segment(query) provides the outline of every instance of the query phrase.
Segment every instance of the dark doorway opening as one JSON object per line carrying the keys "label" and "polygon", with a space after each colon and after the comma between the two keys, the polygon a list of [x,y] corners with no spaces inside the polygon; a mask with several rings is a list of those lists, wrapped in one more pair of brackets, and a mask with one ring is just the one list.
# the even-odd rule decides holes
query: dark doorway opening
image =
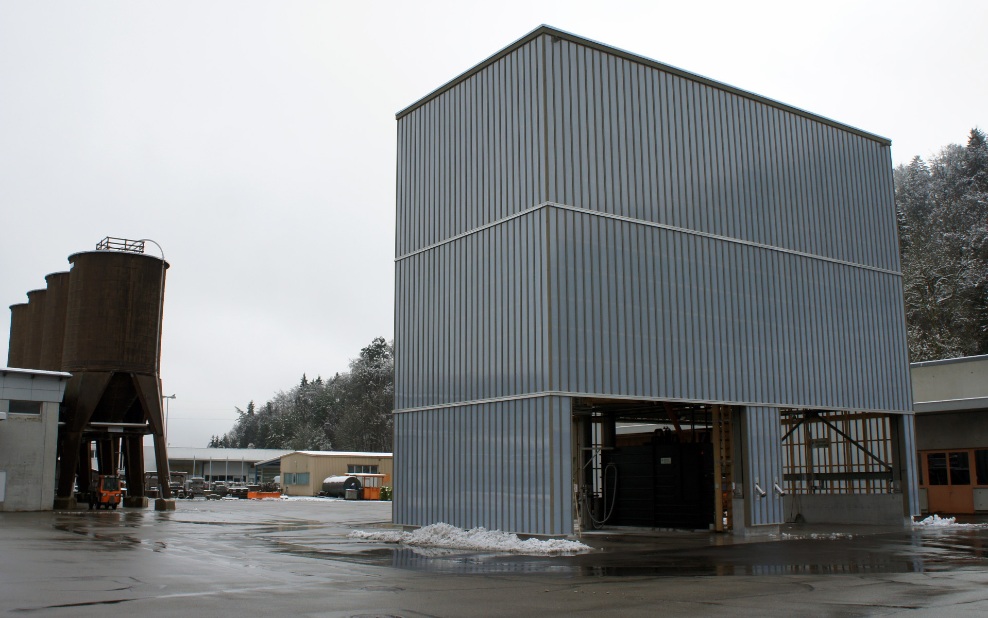
{"label": "dark doorway opening", "polygon": [[729,490],[732,471],[730,407],[678,402],[654,402],[626,400],[582,399],[574,403],[574,419],[577,424],[579,470],[575,471],[579,487],[580,520],[585,529],[613,526],[726,530],[731,526]]}

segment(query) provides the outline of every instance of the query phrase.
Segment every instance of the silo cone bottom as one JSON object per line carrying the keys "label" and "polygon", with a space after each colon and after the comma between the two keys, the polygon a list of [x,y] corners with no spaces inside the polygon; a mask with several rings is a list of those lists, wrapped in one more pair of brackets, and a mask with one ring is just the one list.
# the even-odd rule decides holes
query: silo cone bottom
{"label": "silo cone bottom", "polygon": [[74,510],[78,506],[75,497],[55,497],[53,504],[53,510]]}
{"label": "silo cone bottom", "polygon": [[144,496],[128,496],[123,499],[123,506],[126,508],[147,508],[149,504],[148,498]]}
{"label": "silo cone bottom", "polygon": [[174,499],[168,499],[160,498],[155,500],[155,511],[172,511],[176,510],[176,503]]}

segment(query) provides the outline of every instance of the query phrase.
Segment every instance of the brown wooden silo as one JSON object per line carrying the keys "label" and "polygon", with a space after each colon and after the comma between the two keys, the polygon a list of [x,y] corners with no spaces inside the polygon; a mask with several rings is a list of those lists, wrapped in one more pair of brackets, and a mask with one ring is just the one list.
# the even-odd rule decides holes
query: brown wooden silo
{"label": "brown wooden silo", "polygon": [[164,292],[165,270],[169,265],[158,258],[142,254],[111,251],[91,251],[71,255],[68,260],[73,264],[69,284],[62,366],[62,370],[74,373],[88,371],[118,371],[157,375],[160,355],[160,322]]}
{"label": "brown wooden silo", "polygon": [[46,276],[47,290],[44,312],[44,328],[41,343],[40,369],[54,371],[62,371],[62,355],[70,272],[56,272]]}
{"label": "brown wooden silo", "polygon": [[28,303],[10,305],[11,315],[7,367],[28,368],[26,364],[25,352],[30,336],[30,309]]}
{"label": "brown wooden silo", "polygon": [[[167,454],[165,445],[160,382],[160,343],[166,264],[163,259],[143,254],[144,242],[106,238],[96,250],[73,254],[68,258],[72,266],[68,279],[61,369],[73,374],[66,386],[63,411],[64,424],[60,429],[60,470],[56,504],[72,505],[73,481],[77,474],[80,490],[88,486],[89,458],[77,454],[96,441],[100,473],[115,473],[122,440],[122,452],[129,453],[141,448],[145,432],[153,435],[162,496],[169,499]],[[143,462],[128,456],[127,477],[129,491],[137,498],[143,495]]]}
{"label": "brown wooden silo", "polygon": [[27,342],[24,351],[24,368],[41,369],[41,349],[45,323],[44,321],[47,290],[43,289],[28,291],[28,311]]}

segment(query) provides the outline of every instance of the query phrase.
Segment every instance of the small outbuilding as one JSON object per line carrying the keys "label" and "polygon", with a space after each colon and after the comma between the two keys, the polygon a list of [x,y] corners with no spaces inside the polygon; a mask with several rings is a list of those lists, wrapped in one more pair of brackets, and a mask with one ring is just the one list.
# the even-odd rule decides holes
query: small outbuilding
{"label": "small outbuilding", "polygon": [[59,411],[67,380],[72,376],[68,373],[10,368],[0,368],[0,511],[31,511],[52,510],[55,493],[57,441]]}

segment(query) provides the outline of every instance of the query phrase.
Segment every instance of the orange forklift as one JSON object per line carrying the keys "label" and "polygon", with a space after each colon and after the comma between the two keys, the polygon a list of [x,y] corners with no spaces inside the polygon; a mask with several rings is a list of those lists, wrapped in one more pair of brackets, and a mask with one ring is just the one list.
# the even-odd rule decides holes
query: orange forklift
{"label": "orange forklift", "polygon": [[122,493],[120,477],[116,475],[99,475],[91,486],[91,490],[89,493],[89,509],[97,508],[116,509],[118,505],[122,502]]}

